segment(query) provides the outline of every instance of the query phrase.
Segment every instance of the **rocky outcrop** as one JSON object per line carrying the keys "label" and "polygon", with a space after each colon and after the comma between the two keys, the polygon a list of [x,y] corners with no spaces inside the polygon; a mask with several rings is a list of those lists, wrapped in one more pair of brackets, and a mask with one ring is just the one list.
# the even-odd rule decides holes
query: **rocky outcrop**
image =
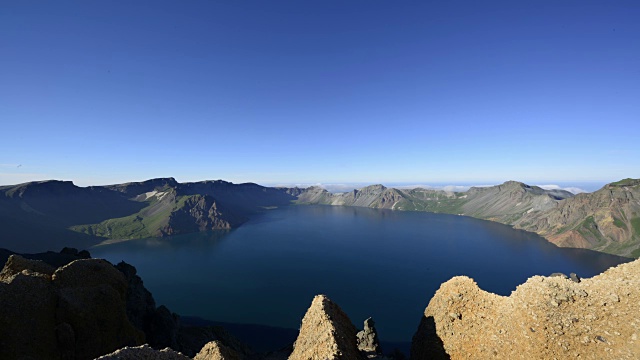
{"label": "rocky outcrop", "polygon": [[194,358],[194,360],[241,360],[241,357],[235,352],[218,341],[213,341],[206,344],[201,350]]}
{"label": "rocky outcrop", "polygon": [[377,355],[382,354],[374,320],[371,318],[369,318],[364,321],[364,330],[357,332],[357,341],[358,349],[362,352],[368,355]]}
{"label": "rocky outcrop", "polygon": [[114,352],[97,358],[96,360],[190,360],[192,359],[180,353],[168,348],[161,350],[157,350],[146,345],[135,347],[125,347]]}
{"label": "rocky outcrop", "polygon": [[552,277],[535,276],[519,286],[508,298],[482,291],[473,280],[467,277],[455,277],[443,284],[427,306],[421,323],[414,337],[411,352],[411,359],[475,359],[498,358],[508,359],[525,358],[550,359],[554,358],[617,359],[640,359],[640,317],[637,310],[637,304],[640,297],[640,259],[608,270],[600,275],[577,282],[560,276]]}
{"label": "rocky outcrop", "polygon": [[1,273],[0,286],[0,359],[90,359],[127,345],[137,345],[143,343],[144,335],[131,324],[127,318],[125,310],[126,282],[124,276],[106,261],[96,259],[76,260],[52,272],[52,267],[40,261],[28,260],[16,255],[11,255]]}
{"label": "rocky outcrop", "polygon": [[294,349],[288,360],[308,360],[312,359],[323,360],[343,359],[354,360],[362,358],[356,343],[356,329],[347,316],[339,307],[324,295],[318,295],[313,300],[302,321],[299,335],[294,344]]}

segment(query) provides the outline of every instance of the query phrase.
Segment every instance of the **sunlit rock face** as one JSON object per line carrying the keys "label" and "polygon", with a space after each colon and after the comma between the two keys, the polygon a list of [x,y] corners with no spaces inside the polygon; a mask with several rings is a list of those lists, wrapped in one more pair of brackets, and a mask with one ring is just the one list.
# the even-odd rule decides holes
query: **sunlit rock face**
{"label": "sunlit rock face", "polygon": [[443,284],[430,301],[418,330],[414,336],[411,352],[411,359],[437,359],[536,358],[635,359],[640,358],[640,318],[636,307],[640,299],[640,259],[608,270],[600,275],[577,282],[561,277],[548,277],[536,276],[519,286],[508,298],[482,291],[472,279],[462,276],[453,278]]}
{"label": "sunlit rock face", "polygon": [[294,344],[294,351],[288,359],[292,360],[329,359],[361,359],[356,340],[357,330],[343,311],[325,295],[318,295],[313,300],[302,321],[299,335]]}

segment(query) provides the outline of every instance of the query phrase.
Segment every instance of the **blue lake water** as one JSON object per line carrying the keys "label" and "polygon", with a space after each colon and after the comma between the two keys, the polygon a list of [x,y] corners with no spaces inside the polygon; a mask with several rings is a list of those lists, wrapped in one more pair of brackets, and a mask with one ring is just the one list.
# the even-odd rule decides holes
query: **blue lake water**
{"label": "blue lake water", "polygon": [[192,234],[163,238],[130,241],[92,248],[92,255],[116,263],[122,260],[134,265],[158,304],[164,304],[176,313],[225,322],[259,324],[297,329],[314,295],[323,293],[336,302],[359,328],[369,315],[375,319],[379,335],[384,341],[410,341],[425,308],[440,284],[457,275],[473,277],[482,289],[506,296],[531,275],[548,275],[554,272],[574,272],[583,277],[590,277],[626,260],[622,258],[585,250],[558,248],[537,235],[513,229],[504,225],[460,216],[417,212],[405,212],[352,207],[310,206],[292,206],[267,211],[234,230]]}

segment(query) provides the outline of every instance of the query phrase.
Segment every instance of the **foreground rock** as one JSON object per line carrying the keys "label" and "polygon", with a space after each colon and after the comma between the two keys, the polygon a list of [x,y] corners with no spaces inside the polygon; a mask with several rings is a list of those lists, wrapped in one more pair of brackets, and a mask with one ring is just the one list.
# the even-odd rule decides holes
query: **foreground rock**
{"label": "foreground rock", "polygon": [[640,297],[640,259],[630,263],[620,265],[590,279],[583,279],[578,283],[562,277],[533,277],[518,287],[508,298],[482,291],[473,280],[467,277],[455,277],[443,284],[430,301],[418,330],[414,336],[411,352],[411,359],[484,359],[488,358],[519,359],[525,358],[548,359],[580,358],[591,359],[640,359],[640,314],[637,307]]}
{"label": "foreground rock", "polygon": [[127,284],[123,275],[106,261],[95,259],[77,260],[57,269],[37,260],[28,260],[16,255],[11,255],[0,274],[0,359],[91,359],[124,346],[143,344],[144,334],[130,323],[125,312],[125,300]]}
{"label": "foreground rock", "polygon": [[309,360],[314,359],[323,360],[344,359],[354,360],[362,358],[357,346],[356,339],[357,330],[343,311],[334,303],[324,295],[318,295],[313,300],[302,321],[299,335],[294,344],[294,350],[288,359],[293,360]]}
{"label": "foreground rock", "polygon": [[213,341],[206,344],[202,349],[194,358],[194,360],[241,360],[241,357],[235,352],[218,341]]}
{"label": "foreground rock", "polygon": [[134,347],[127,347],[117,350],[114,352],[97,358],[96,360],[190,360],[192,359],[180,353],[168,348],[161,350],[156,350],[146,345],[142,346]]}
{"label": "foreground rock", "polygon": [[371,318],[369,318],[364,321],[364,329],[357,333],[357,341],[358,349],[369,356],[372,355],[378,355],[382,354],[376,329],[375,328],[375,321]]}

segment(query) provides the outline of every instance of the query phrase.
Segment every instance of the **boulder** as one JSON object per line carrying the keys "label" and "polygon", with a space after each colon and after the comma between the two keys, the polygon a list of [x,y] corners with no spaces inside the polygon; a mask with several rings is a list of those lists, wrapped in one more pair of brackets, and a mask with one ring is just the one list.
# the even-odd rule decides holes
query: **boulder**
{"label": "boulder", "polygon": [[0,359],[51,359],[74,360],[91,359],[127,345],[137,345],[143,342],[144,334],[133,327],[126,317],[125,302],[126,282],[123,275],[106,261],[94,259],[78,260],[57,269],[40,261],[25,259],[17,255],[11,255],[0,274]]}
{"label": "boulder", "polygon": [[313,300],[303,319],[299,334],[294,344],[293,352],[290,356],[289,360],[330,360],[337,359],[354,360],[362,358],[356,342],[356,329],[347,316],[339,307],[324,295],[318,295]]}
{"label": "boulder", "polygon": [[13,276],[24,271],[28,273],[38,273],[50,276],[55,272],[55,268],[42,261],[27,259],[19,255],[10,255],[5,265],[0,273],[0,280],[7,280]]}
{"label": "boulder", "polygon": [[90,359],[115,350],[124,346],[134,346],[144,343],[144,334],[129,322],[126,312],[126,296],[127,284],[124,276],[107,261],[98,259],[77,260],[56,270],[52,277],[52,282],[58,294],[58,302],[56,320],[60,323],[68,323],[75,333],[75,356],[80,359]]}
{"label": "boulder", "polygon": [[0,359],[60,359],[60,353],[57,343],[56,334],[54,330],[57,324],[56,313],[57,296],[49,275],[35,272],[27,268],[15,274],[15,270],[26,264],[22,258],[12,255],[13,262],[3,269],[2,273],[6,275],[11,273],[13,275],[3,277],[0,283]]}

